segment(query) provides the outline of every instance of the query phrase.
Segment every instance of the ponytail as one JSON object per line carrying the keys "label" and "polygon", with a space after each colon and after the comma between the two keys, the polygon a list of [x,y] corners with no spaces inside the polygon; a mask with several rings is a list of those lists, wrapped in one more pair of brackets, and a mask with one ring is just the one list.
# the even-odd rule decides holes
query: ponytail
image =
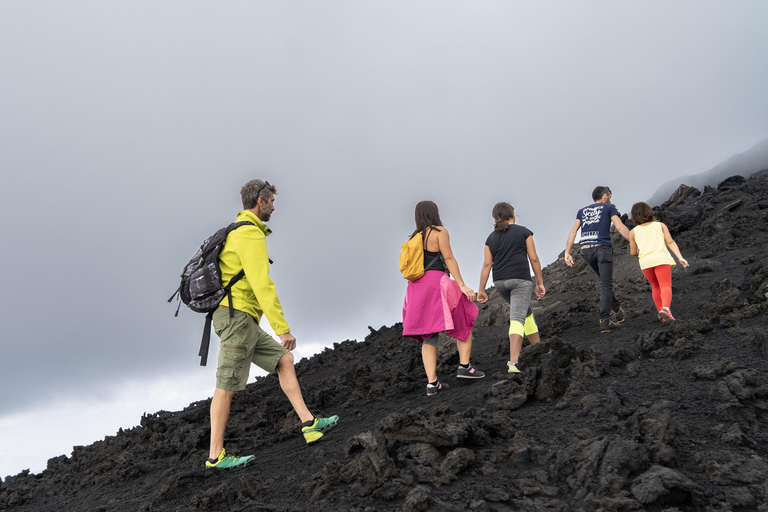
{"label": "ponytail", "polygon": [[509,226],[509,222],[506,220],[497,219],[494,225],[494,230],[500,232],[504,232],[508,230]]}

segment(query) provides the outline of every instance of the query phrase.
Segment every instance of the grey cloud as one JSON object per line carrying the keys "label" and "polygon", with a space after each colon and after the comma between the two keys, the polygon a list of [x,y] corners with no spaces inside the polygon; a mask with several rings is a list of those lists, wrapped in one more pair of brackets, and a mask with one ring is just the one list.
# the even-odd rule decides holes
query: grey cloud
{"label": "grey cloud", "polygon": [[668,177],[703,171],[766,137],[768,36],[763,28],[768,6],[757,3],[734,5],[708,2],[621,4],[597,2],[531,4],[442,2],[361,4],[354,2],[230,4],[226,7],[191,3],[69,3],[3,3],[0,7],[0,166],[3,170],[2,235],[7,242],[0,260],[6,274],[0,301],[3,361],[10,361],[0,379],[3,388],[29,383],[0,405],[0,414],[50,400],[56,393],[73,394],[119,385],[123,378],[195,369],[202,317],[186,311],[176,320],[165,300],[177,284],[179,270],[206,235],[232,220],[239,209],[238,188],[251,177],[266,177],[280,189],[269,242],[278,291],[299,343],[327,343],[366,335],[366,326],[398,322],[405,284],[395,267],[399,245],[412,230],[414,203],[425,198],[438,202],[466,282],[477,287],[483,242],[491,228],[490,209],[499,199],[514,203],[521,223],[533,230],[543,260],[550,263],[562,249],[576,209],[584,205],[594,184],[611,184],[621,212],[650,194]]}

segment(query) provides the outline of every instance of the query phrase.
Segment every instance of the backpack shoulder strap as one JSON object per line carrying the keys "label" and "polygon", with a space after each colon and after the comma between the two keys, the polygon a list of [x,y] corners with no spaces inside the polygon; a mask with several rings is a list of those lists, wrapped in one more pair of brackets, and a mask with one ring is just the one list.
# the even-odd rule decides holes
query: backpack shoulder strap
{"label": "backpack shoulder strap", "polygon": [[201,357],[200,366],[206,366],[209,349],[210,341],[212,319],[213,315],[213,311],[210,311],[206,316],[206,318],[200,347],[198,355]]}
{"label": "backpack shoulder strap", "polygon": [[[433,230],[430,226],[429,231],[426,235],[426,237],[424,241],[424,249],[426,252],[427,248],[427,244],[429,237],[431,234]],[[423,237],[423,234],[422,235]]]}
{"label": "backpack shoulder strap", "polygon": [[230,224],[227,228],[227,233],[229,233],[234,230],[245,225],[251,225],[255,226],[254,222],[248,221],[238,221],[240,222],[235,222]]}

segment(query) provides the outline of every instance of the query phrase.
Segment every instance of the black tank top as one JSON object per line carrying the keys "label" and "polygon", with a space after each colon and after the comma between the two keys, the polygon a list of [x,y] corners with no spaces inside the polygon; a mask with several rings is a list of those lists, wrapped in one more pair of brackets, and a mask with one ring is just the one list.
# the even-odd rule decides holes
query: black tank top
{"label": "black tank top", "polygon": [[424,264],[425,272],[431,270],[438,270],[449,274],[443,258],[441,252],[431,252],[426,249],[427,241],[434,228],[430,228],[430,232],[428,233],[424,242],[425,249],[424,250]]}

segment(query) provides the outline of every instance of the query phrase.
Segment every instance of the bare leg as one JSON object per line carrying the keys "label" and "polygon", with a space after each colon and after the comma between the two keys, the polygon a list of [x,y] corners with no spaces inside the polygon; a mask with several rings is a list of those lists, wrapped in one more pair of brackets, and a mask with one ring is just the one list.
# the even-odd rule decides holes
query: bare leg
{"label": "bare leg", "polygon": [[538,332],[537,332],[527,336],[527,337],[532,345],[534,345],[540,342],[540,336]]}
{"label": "bare leg", "polygon": [[428,382],[433,382],[437,381],[436,369],[437,347],[423,343],[422,346],[422,358]]}
{"label": "bare leg", "polygon": [[460,360],[460,364],[467,365],[470,361],[473,337],[471,333],[466,342],[462,342],[457,340],[457,347],[459,354]]}
{"label": "bare leg", "polygon": [[303,398],[295,372],[293,354],[289,352],[285,354],[278,360],[277,371],[281,387],[302,422],[312,420],[313,416],[307,408]]}
{"label": "bare leg", "polygon": [[523,336],[515,334],[509,334],[510,344],[510,362],[514,363],[518,362],[520,352],[522,347]]}
{"label": "bare leg", "polygon": [[231,402],[234,392],[216,388],[211,403],[210,411],[211,421],[211,432],[209,458],[217,459],[223,448],[224,434],[230,411]]}

